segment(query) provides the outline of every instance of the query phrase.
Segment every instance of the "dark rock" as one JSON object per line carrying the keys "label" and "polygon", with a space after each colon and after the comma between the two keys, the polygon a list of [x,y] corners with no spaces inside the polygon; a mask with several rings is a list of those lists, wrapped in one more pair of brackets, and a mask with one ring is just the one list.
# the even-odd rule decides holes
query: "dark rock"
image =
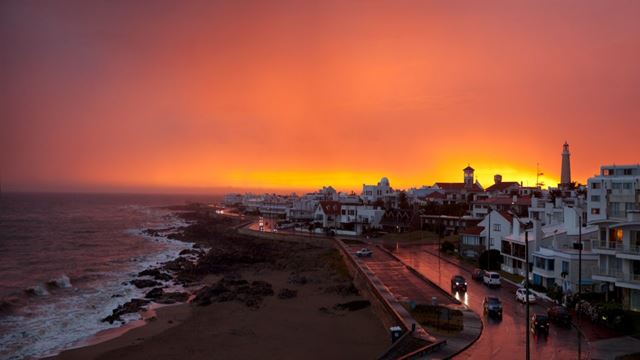
{"label": "dark rock", "polygon": [[293,290],[285,288],[284,288],[280,290],[278,294],[278,298],[283,299],[289,299],[293,298],[297,296],[297,290]]}
{"label": "dark rock", "polygon": [[163,281],[168,281],[172,279],[172,276],[166,273],[162,272],[157,268],[153,268],[155,269],[148,269],[138,273],[138,276],[148,276],[152,277],[156,280]]}
{"label": "dark rock", "polygon": [[192,271],[194,267],[195,267],[193,263],[187,259],[183,257],[179,257],[171,261],[164,263],[163,267],[165,270],[177,272],[180,271]]}
{"label": "dark rock", "polygon": [[154,280],[144,279],[135,279],[130,281],[131,285],[132,284],[138,288],[142,288],[153,287],[161,285],[162,284]]}
{"label": "dark rock", "polygon": [[194,249],[185,249],[181,251],[180,251],[179,255],[181,256],[186,255],[202,255],[202,252],[199,251]]}
{"label": "dark rock", "polygon": [[347,285],[343,284],[340,284],[326,287],[325,289],[325,293],[335,293],[339,294],[343,296],[358,295],[359,293],[356,287],[351,283]]}
{"label": "dark rock", "polygon": [[123,295],[121,294],[114,294],[110,297],[113,298],[123,297]]}
{"label": "dark rock", "polygon": [[134,313],[140,311],[142,307],[146,306],[149,302],[148,300],[140,299],[134,299],[124,304],[119,306],[111,312],[113,313],[100,321],[104,322],[108,322],[112,324],[115,321],[122,321],[121,316],[128,313]]}
{"label": "dark rock", "polygon": [[336,310],[342,310],[355,311],[363,309],[368,307],[371,305],[370,301],[366,300],[354,300],[356,301],[345,302],[347,303],[336,304],[333,308]]}
{"label": "dark rock", "polygon": [[165,293],[160,297],[154,300],[154,302],[161,304],[172,304],[178,302],[184,302],[188,300],[189,296],[189,294],[185,292],[172,292],[170,293]]}
{"label": "dark rock", "polygon": [[157,299],[163,296],[164,294],[163,288],[157,287],[155,288],[154,288],[145,294],[145,298],[153,299]]}
{"label": "dark rock", "polygon": [[271,284],[265,281],[257,280],[259,281],[254,281],[251,283],[250,294],[254,295],[265,296],[270,296],[274,294],[274,292]]}
{"label": "dark rock", "polygon": [[288,283],[293,284],[303,285],[307,283],[308,281],[306,277],[298,274],[291,274],[288,279]]}

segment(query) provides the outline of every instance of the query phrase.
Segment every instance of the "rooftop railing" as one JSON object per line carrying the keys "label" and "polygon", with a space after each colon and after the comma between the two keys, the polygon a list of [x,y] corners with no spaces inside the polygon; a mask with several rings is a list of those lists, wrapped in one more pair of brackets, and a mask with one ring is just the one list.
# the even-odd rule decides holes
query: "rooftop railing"
{"label": "rooftop railing", "polygon": [[595,249],[616,250],[621,250],[622,248],[622,242],[603,241],[599,241],[595,240],[592,243],[592,247]]}

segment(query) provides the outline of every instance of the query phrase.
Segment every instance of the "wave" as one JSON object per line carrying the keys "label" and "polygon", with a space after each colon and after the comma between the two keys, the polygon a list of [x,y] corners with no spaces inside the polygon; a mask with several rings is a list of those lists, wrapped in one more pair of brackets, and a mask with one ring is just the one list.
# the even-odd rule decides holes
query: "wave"
{"label": "wave", "polygon": [[49,293],[43,285],[39,284],[34,286],[27,288],[24,290],[27,295],[32,296],[45,296],[49,295]]}
{"label": "wave", "polygon": [[60,289],[71,288],[72,286],[70,279],[67,275],[64,274],[58,278],[54,279],[51,280],[47,282],[47,286],[50,288],[58,288]]}

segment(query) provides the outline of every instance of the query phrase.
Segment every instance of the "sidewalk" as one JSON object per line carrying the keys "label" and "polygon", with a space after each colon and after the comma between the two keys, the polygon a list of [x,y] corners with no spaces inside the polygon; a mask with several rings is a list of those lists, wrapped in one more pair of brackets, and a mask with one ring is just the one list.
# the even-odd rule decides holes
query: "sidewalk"
{"label": "sidewalk", "polygon": [[419,283],[421,289],[425,288],[425,282],[432,289],[426,300],[429,301],[430,296],[437,296],[438,300],[443,299],[453,307],[455,307],[462,311],[463,315],[463,322],[464,326],[462,331],[450,335],[444,334],[438,334],[436,338],[446,340],[447,345],[433,354],[434,358],[441,358],[445,359],[450,358],[460,353],[469,347],[480,337],[483,327],[482,321],[479,316],[451,296],[448,292],[429,280],[417,271],[403,262],[392,253],[380,246],[376,246],[377,253],[384,254],[391,258],[397,263],[396,267],[401,264],[402,271],[412,275],[412,277],[420,280]]}

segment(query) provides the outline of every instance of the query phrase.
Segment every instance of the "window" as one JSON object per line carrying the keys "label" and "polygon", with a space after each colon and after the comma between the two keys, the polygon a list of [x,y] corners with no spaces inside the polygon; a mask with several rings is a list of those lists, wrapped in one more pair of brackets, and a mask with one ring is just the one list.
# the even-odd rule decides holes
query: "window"
{"label": "window", "polygon": [[346,210],[344,209],[342,209],[341,212],[342,215],[346,215]]}
{"label": "window", "polygon": [[623,174],[626,175],[632,175],[632,169],[623,169]]}
{"label": "window", "polygon": [[545,269],[545,259],[539,257],[535,257],[535,266],[536,268]]}
{"label": "window", "polygon": [[568,274],[569,274],[569,262],[567,261],[562,261],[562,272]]}
{"label": "window", "polygon": [[605,228],[601,228],[600,231],[600,236],[599,240],[602,242],[605,242],[606,240],[606,232],[607,232]]}
{"label": "window", "polygon": [[493,226],[493,230],[496,231],[501,231],[501,224],[494,224]]}
{"label": "window", "polygon": [[555,260],[553,259],[548,259],[547,262],[547,270],[554,271],[555,271]]}
{"label": "window", "polygon": [[591,197],[591,201],[594,202],[600,202],[600,196],[598,195],[592,195]]}
{"label": "window", "polygon": [[626,182],[624,183],[623,184],[623,189],[628,190],[632,189],[632,183]]}
{"label": "window", "polygon": [[614,175],[614,169],[604,169],[603,171],[603,175],[606,176],[610,176]]}
{"label": "window", "polygon": [[591,188],[594,189],[599,189],[601,188],[601,184],[599,183],[594,182],[594,183],[591,184]]}
{"label": "window", "polygon": [[614,182],[611,184],[611,188],[615,190],[619,190],[622,189],[622,183],[618,182]]}
{"label": "window", "polygon": [[600,209],[598,208],[592,208],[591,210],[591,214],[594,215],[599,215],[600,213]]}

